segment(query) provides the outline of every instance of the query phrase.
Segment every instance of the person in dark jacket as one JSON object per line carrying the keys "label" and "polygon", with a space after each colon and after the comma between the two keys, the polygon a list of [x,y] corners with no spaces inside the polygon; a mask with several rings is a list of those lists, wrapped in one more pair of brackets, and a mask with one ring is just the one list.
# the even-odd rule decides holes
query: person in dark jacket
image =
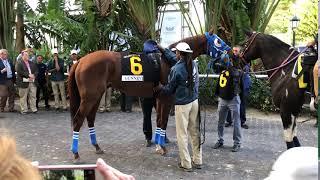
{"label": "person in dark jacket", "polygon": [[22,54],[22,61],[17,62],[16,67],[15,66],[17,73],[17,87],[19,88],[20,104],[21,110],[21,114],[25,114],[28,113],[28,109],[27,100],[28,98],[30,108],[33,113],[37,113],[36,100],[36,90],[37,82],[36,78],[38,73],[38,70],[36,64],[31,61],[29,61],[29,54],[27,50],[23,51],[22,50],[21,56]]}
{"label": "person in dark jacket", "polygon": [[[240,98],[241,102],[240,107],[240,113],[241,127],[245,129],[248,129],[249,127],[246,123],[246,110],[247,100],[249,95],[252,82],[249,74],[250,68],[250,64],[246,64],[243,68],[243,73],[244,71],[242,78],[243,87],[240,93]],[[240,51],[240,47],[238,46],[234,46],[233,49],[232,63],[240,68],[239,66],[240,58],[239,59]],[[226,122],[225,127],[229,127],[232,125],[231,112],[232,111],[229,111]]]}
{"label": "person in dark jacket", "polygon": [[239,94],[240,94],[242,87],[242,82],[241,80],[242,76],[242,72],[231,63],[229,58],[226,54],[226,56],[223,60],[222,64],[218,65],[222,70],[219,77],[215,93],[219,97],[218,108],[218,142],[214,145],[214,149],[220,148],[224,145],[224,141],[223,137],[224,133],[224,124],[226,120],[229,110],[231,111],[231,117],[234,124],[233,138],[234,142],[232,149],[233,152],[236,152],[240,150],[241,140],[241,133],[240,110],[240,102],[241,102]]}
{"label": "person in dark jacket", "polygon": [[49,62],[48,67],[48,72],[51,73],[50,77],[52,88],[54,95],[55,103],[55,107],[56,111],[58,111],[60,107],[59,92],[60,90],[60,94],[62,103],[62,108],[63,110],[67,110],[67,105],[65,89],[65,82],[64,67],[64,63],[63,59],[59,58],[58,51],[55,47],[52,51],[53,59]]}
{"label": "person in dark jacket", "polygon": [[[152,144],[151,139],[152,141],[152,123],[151,119],[152,113],[152,109],[155,108],[156,110],[156,101],[155,97],[141,97],[140,99],[142,104],[143,118],[143,132],[145,136],[146,143],[146,147],[150,147]],[[157,47],[157,43],[155,41],[151,40],[148,40],[144,43],[143,48],[143,53],[147,55],[153,53],[158,53],[159,51]]]}
{"label": "person in dark jacket", "polygon": [[[155,87],[155,92],[159,91],[159,95],[168,95],[175,94],[175,111],[176,129],[180,160],[178,167],[188,172],[192,171],[192,166],[197,169],[201,169],[202,165],[202,148],[200,142],[200,133],[198,113],[198,96],[199,78],[198,69],[195,63],[192,59],[192,52],[193,52],[188,44],[184,42],[179,42],[176,47],[176,55],[168,49],[163,50],[163,48],[159,46],[161,51],[163,52],[166,58],[172,64],[176,64],[171,69],[167,85],[163,87],[159,86]],[[188,149],[188,134],[191,138],[191,144],[193,155],[191,159]]]}
{"label": "person in dark jacket", "polygon": [[14,109],[15,89],[14,84],[16,80],[15,69],[12,62],[8,59],[8,51],[5,49],[1,49],[0,52],[0,84],[4,85],[8,88],[6,89],[7,93],[7,96],[1,97],[0,104],[0,111],[3,112],[6,105],[7,99],[8,101],[8,106],[9,112],[13,112],[15,111]]}
{"label": "person in dark jacket", "polygon": [[37,88],[36,98],[37,97],[36,103],[36,107],[39,108],[40,96],[40,92],[42,92],[45,102],[45,107],[48,111],[50,107],[49,102],[48,90],[48,86],[47,77],[48,79],[47,65],[46,65],[41,61],[43,61],[43,57],[42,55],[38,55],[37,58],[37,62],[38,74],[36,78],[38,83]]}

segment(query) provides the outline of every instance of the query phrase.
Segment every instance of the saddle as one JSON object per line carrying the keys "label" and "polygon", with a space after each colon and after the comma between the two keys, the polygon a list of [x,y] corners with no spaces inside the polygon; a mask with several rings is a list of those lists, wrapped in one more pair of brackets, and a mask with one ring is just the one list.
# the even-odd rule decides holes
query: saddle
{"label": "saddle", "polygon": [[298,80],[299,86],[299,88],[305,88],[311,92],[313,94],[314,94],[313,87],[313,68],[317,61],[317,55],[316,51],[312,48],[308,48],[303,54],[299,56],[297,61],[296,62],[292,73],[292,77]]}

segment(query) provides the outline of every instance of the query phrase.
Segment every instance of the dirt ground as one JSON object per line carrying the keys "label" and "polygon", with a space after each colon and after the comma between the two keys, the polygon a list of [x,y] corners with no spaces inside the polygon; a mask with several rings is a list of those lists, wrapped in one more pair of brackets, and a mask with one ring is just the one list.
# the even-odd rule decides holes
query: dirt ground
{"label": "dirt ground", "polygon": [[[88,163],[95,163],[96,159],[100,157],[104,159],[107,163],[120,170],[126,173],[132,174],[138,179],[196,179],[239,180],[243,179],[247,180],[260,179],[267,177],[275,160],[282,152],[286,150],[286,146],[282,137],[282,125],[279,115],[272,113],[266,114],[253,109],[248,109],[247,118],[247,123],[250,129],[243,129],[243,138],[241,151],[234,153],[230,151],[233,143],[232,138],[232,128],[225,128],[225,148],[217,150],[212,148],[217,139],[217,116],[215,107],[201,113],[206,122],[206,138],[203,147],[203,156],[204,168],[190,173],[181,171],[177,168],[178,160],[178,150],[176,141],[174,117],[170,117],[167,130],[167,134],[171,142],[167,145],[169,152],[166,156],[160,156],[155,153],[155,146],[149,147],[144,147],[144,136],[142,130],[142,113],[140,107],[135,107],[133,112],[129,113],[124,113],[119,111],[119,107],[114,107],[110,113],[97,114],[96,124],[97,140],[101,147],[104,149],[105,153],[101,155],[94,154],[94,148],[90,145],[88,129],[85,124],[81,130],[79,141],[79,152],[83,162]],[[21,115],[18,113],[0,113],[0,133],[13,135],[17,141],[18,151],[32,161],[39,161],[40,165],[57,164],[71,164],[73,157],[70,151],[72,136],[72,132],[69,112],[60,112],[40,110],[38,114],[33,114]],[[307,116],[303,116],[299,118],[298,129],[298,136],[302,145],[307,146],[317,146],[317,129],[314,127],[315,119],[302,122],[310,118]],[[155,121],[153,121],[153,128],[155,129]],[[153,113],[153,120],[155,119],[155,113]]]}

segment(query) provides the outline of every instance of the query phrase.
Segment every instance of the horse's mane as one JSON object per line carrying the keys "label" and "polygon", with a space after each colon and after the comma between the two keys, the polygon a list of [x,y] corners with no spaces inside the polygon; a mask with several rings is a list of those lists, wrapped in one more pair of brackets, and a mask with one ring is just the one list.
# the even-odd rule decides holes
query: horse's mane
{"label": "horse's mane", "polygon": [[289,50],[289,49],[291,46],[286,43],[282,41],[276,37],[272,35],[267,34],[263,34],[263,38],[264,38],[268,41],[274,42],[273,43],[273,45],[277,46],[279,48],[285,49]]}
{"label": "horse's mane", "polygon": [[206,37],[203,36],[205,35],[195,35],[197,36],[193,36],[182,39],[181,40],[170,45],[169,46],[168,48],[170,49],[175,47],[179,42],[185,42],[189,44],[191,48],[192,49],[193,49],[192,47],[194,46],[194,42],[200,42],[201,39]]}

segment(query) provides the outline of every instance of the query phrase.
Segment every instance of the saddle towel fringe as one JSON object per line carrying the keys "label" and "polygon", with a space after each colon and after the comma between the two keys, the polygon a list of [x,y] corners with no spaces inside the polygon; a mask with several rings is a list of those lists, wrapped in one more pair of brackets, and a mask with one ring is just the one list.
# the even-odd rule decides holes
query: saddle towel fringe
{"label": "saddle towel fringe", "polygon": [[79,136],[79,132],[73,131],[73,140],[71,150],[73,153],[78,153],[78,144]]}
{"label": "saddle towel fringe", "polygon": [[166,130],[160,129],[162,128],[157,127],[155,133],[155,144],[160,144],[158,145],[164,146],[165,144],[165,142]]}

